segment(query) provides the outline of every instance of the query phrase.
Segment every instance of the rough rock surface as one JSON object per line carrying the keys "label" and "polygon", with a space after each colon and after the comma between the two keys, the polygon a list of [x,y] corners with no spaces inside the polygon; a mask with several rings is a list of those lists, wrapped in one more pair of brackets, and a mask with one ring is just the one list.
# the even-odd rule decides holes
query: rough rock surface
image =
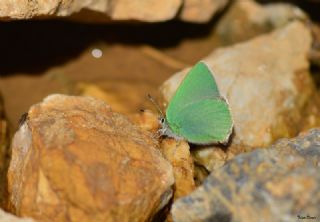
{"label": "rough rock surface", "polygon": [[252,0],[248,0],[244,1],[235,1],[230,8],[222,17],[219,21],[217,25],[216,34],[220,39],[223,44],[228,45],[247,40],[258,35],[271,31],[276,28],[281,27],[289,23],[293,20],[307,21],[308,17],[301,9],[296,6],[290,4],[282,3],[277,3],[262,5]]}
{"label": "rough rock surface", "polygon": [[211,19],[214,14],[225,6],[229,0],[163,0],[161,1],[153,0],[88,0],[84,1],[80,0],[71,1],[59,0],[54,0],[50,1],[44,0],[32,1],[22,0],[2,0],[0,3],[0,19],[27,19],[37,17],[68,16],[77,13],[76,19],[93,22],[96,21],[107,21],[109,17],[113,20],[137,20],[151,22],[165,21],[180,16],[182,20],[196,22],[205,22]]}
{"label": "rough rock surface", "polygon": [[150,134],[135,126],[122,115],[112,112],[110,107],[101,101],[90,97],[81,97],[57,95],[51,95],[42,102],[31,107],[28,113],[28,118],[15,135],[12,146],[12,158],[8,174],[9,185],[10,209],[19,216],[29,216],[41,221],[139,221],[145,221],[149,219],[168,202],[172,194],[171,187],[174,181],[171,165],[162,156],[155,141]]}
{"label": "rough rock surface", "polygon": [[0,210],[0,221],[3,222],[35,222],[35,220],[28,218],[19,218],[11,214],[6,212],[1,209]]}
{"label": "rough rock surface", "polygon": [[[283,28],[240,44],[216,50],[204,59],[213,71],[222,95],[228,99],[234,121],[234,134],[228,150],[226,160],[238,153],[257,147],[270,145],[274,141],[279,138],[296,136],[301,130],[301,126],[306,124],[309,128],[319,125],[319,108],[316,104],[319,99],[308,70],[309,64],[307,58],[311,43],[310,30],[302,23],[297,21],[289,24]],[[161,90],[167,102],[170,99],[188,71],[184,70],[173,76],[162,85]],[[207,166],[208,170],[212,170],[209,166]],[[207,149],[213,150],[211,146]]]}
{"label": "rough rock surface", "polygon": [[205,180],[203,185],[190,195],[180,199],[175,202],[172,207],[172,214],[175,222],[208,221],[235,221],[239,222],[244,221],[248,222],[255,221],[297,221],[304,217],[309,217],[313,221],[317,221],[320,217],[319,209],[320,203],[320,176],[319,172],[320,150],[320,129],[309,131],[307,134],[291,140],[283,140],[268,149],[258,149],[249,153],[239,155],[218,170],[211,173],[209,177]]}
{"label": "rough rock surface", "polygon": [[184,196],[192,192],[195,188],[193,162],[192,157],[190,153],[190,147],[186,141],[176,141],[171,138],[167,138],[162,141],[161,145],[161,149],[166,159],[168,159],[172,166],[173,166],[173,170],[175,179],[174,192],[174,200]]}

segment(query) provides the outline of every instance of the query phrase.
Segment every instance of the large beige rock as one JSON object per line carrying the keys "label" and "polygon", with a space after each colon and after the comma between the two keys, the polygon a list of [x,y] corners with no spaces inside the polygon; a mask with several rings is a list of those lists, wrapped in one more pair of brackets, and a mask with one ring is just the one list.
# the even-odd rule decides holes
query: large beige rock
{"label": "large beige rock", "polygon": [[[160,1],[154,0],[87,0],[76,0],[72,1],[60,0],[53,0],[49,1],[45,0],[32,1],[24,0],[2,0],[0,3],[0,19],[28,19],[36,17],[43,17],[66,16],[77,14],[72,18],[79,20],[94,22],[96,21],[103,22],[110,20],[137,20],[149,22],[167,21],[176,17],[180,16],[182,20],[194,22],[206,22],[211,19],[213,15],[227,4],[228,0],[203,0],[199,1],[189,0],[164,0]],[[182,13],[178,15],[179,11]]]}
{"label": "large beige rock", "polygon": [[192,22],[198,22],[200,23],[207,22],[211,19],[213,15],[225,7],[229,1],[230,0],[184,0],[184,3],[181,11],[180,18],[185,21]]}
{"label": "large beige rock", "polygon": [[[204,59],[212,69],[221,92],[229,101],[234,121],[234,133],[230,147],[227,151],[231,155],[254,148],[268,145],[278,138],[295,136],[301,129],[303,123],[308,122],[308,128],[319,124],[319,108],[316,104],[319,99],[308,71],[309,65],[307,57],[311,44],[311,37],[309,29],[302,23],[294,22],[274,32],[231,47],[218,49]],[[163,84],[161,90],[166,100],[169,101],[188,70],[183,70],[173,76]],[[205,149],[198,150],[202,152],[206,152],[203,158],[215,151],[209,147],[209,151]],[[229,157],[213,154],[211,157],[220,156],[220,161]],[[215,166],[208,166],[211,171]],[[308,109],[310,102],[313,107]]]}
{"label": "large beige rock", "polygon": [[111,11],[110,16],[116,20],[133,19],[145,21],[160,21],[172,19],[176,14],[178,10],[182,3],[182,0],[167,0],[163,1],[151,0],[116,0],[118,1],[113,1],[111,7],[110,6]]}
{"label": "large beige rock", "polygon": [[96,221],[147,221],[170,200],[172,193],[171,187],[174,181],[171,165],[164,159],[158,149],[158,145],[151,134],[134,125],[126,117],[111,111],[110,107],[100,100],[89,97],[83,97],[56,95],[51,95],[42,102],[31,107],[26,121],[14,136],[12,148],[12,157],[8,175],[9,185],[10,209],[19,216],[29,216],[42,221]]}
{"label": "large beige rock", "polygon": [[169,20],[175,16],[182,3],[182,0],[166,0],[162,1],[150,0],[119,0],[115,1],[103,0],[77,0],[73,1],[57,0],[48,1],[44,0],[35,1],[21,0],[4,0],[0,2],[0,18],[17,19],[27,19],[42,16],[67,16],[78,12],[83,9],[88,9],[92,11],[104,14],[105,17],[111,17],[111,19],[121,20],[125,19],[126,20],[131,19],[147,21],[158,21]]}
{"label": "large beige rock", "polygon": [[234,1],[230,8],[222,17],[218,22],[216,29],[216,33],[220,40],[223,44],[228,45],[247,40],[251,38],[259,35],[273,30],[280,27],[284,26],[294,20],[308,21],[308,15],[297,6],[285,3],[278,3],[268,4],[262,5],[253,0],[246,0],[244,1]]}
{"label": "large beige rock", "polygon": [[32,219],[28,218],[19,218],[11,214],[6,212],[1,209],[0,210],[0,221],[3,222],[36,222]]}

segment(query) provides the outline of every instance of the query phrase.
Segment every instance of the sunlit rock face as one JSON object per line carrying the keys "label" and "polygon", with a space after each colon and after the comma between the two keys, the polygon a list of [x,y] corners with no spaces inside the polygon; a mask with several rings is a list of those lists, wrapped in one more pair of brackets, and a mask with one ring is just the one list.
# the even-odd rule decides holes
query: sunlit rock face
{"label": "sunlit rock face", "polygon": [[189,0],[164,0],[160,1],[154,0],[88,0],[84,1],[80,0],[71,1],[57,0],[50,1],[42,0],[36,1],[4,0],[0,2],[0,19],[4,20],[19,19],[43,18],[62,17],[73,15],[75,14],[74,19],[82,21],[93,22],[104,22],[122,20],[135,20],[147,22],[157,22],[170,20],[177,17],[185,21],[201,23],[209,21],[215,14],[226,6],[229,0],[203,0],[199,1]]}
{"label": "sunlit rock face", "polygon": [[162,157],[157,144],[151,134],[134,125],[123,115],[113,112],[107,104],[100,100],[90,97],[51,95],[42,102],[31,107],[26,120],[14,137],[12,147],[12,157],[8,174],[10,210],[20,216],[32,217],[40,221],[145,221],[149,219],[167,204],[172,194],[171,187],[174,181],[171,165]]}

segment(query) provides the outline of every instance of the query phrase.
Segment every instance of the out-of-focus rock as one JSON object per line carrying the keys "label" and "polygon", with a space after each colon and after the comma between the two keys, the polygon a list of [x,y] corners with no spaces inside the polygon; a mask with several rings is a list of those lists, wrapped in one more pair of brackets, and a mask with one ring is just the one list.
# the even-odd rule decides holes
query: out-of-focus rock
{"label": "out-of-focus rock", "polygon": [[280,3],[268,4],[263,6],[256,2],[252,0],[248,0],[244,1],[234,1],[234,2],[226,14],[222,17],[217,26],[216,32],[220,40],[223,44],[228,45],[247,40],[258,35],[271,31],[276,28],[281,27],[289,23],[293,20],[300,20],[307,21],[308,19],[307,15],[298,7],[290,4]]}
{"label": "out-of-focus rock", "polygon": [[117,20],[123,20],[132,19],[144,21],[163,21],[172,19],[176,14],[182,4],[182,0],[167,0],[163,1],[151,0],[119,0],[115,1],[112,1],[109,9],[111,18]]}
{"label": "out-of-focus rock", "polygon": [[202,23],[207,22],[212,18],[214,14],[221,10],[226,6],[229,1],[230,0],[184,0],[183,6],[181,10],[180,18],[185,21],[192,22],[197,22]]}
{"label": "out-of-focus rock", "polygon": [[9,158],[9,134],[8,123],[5,117],[4,112],[4,106],[1,95],[0,96],[0,207],[2,207],[5,205],[6,195],[6,188],[7,182],[6,177]]}
{"label": "out-of-focus rock", "polygon": [[106,22],[114,20],[136,20],[148,22],[155,22],[171,20],[176,17],[180,17],[182,20],[201,23],[209,21],[214,15],[217,12],[225,7],[229,0],[164,0],[160,1],[152,0],[90,0],[84,1],[78,0],[72,1],[56,0],[48,1],[44,0],[32,1],[8,0],[2,0],[0,3],[0,19],[4,20],[17,19],[26,19],[44,17],[48,18],[57,16],[60,17],[71,16],[71,19],[74,19],[87,22]]}
{"label": "out-of-focus rock", "polygon": [[212,171],[217,169],[223,166],[228,159],[230,159],[229,154],[230,156],[230,152],[225,152],[223,149],[219,148],[214,149],[213,150],[211,146],[205,146],[201,147],[197,147],[192,150],[192,155],[195,163],[205,167],[208,171]]}
{"label": "out-of-focus rock", "polygon": [[[108,80],[106,81],[101,81],[94,84],[82,82],[76,83],[73,91],[76,95],[85,96],[89,96],[100,99],[104,101],[111,106],[114,111],[117,112],[128,115],[136,114],[142,109],[147,109],[154,108],[153,104],[147,99],[147,92],[151,93],[155,91],[158,93],[155,89],[156,87],[149,83],[139,82],[132,82],[132,80],[128,80],[124,81],[119,80],[113,81]],[[137,90],[138,87],[141,90]]]}
{"label": "out-of-focus rock", "polygon": [[158,148],[158,144],[149,133],[132,124],[128,119],[118,113],[112,112],[110,107],[102,101],[89,97],[81,97],[57,95],[51,95],[42,102],[31,107],[28,113],[28,119],[14,136],[12,147],[12,157],[8,174],[9,185],[10,209],[19,216],[30,216],[41,221],[139,221],[147,221],[170,200],[172,193],[171,187],[174,181],[171,165],[163,158]]}
{"label": "out-of-focus rock", "polygon": [[162,141],[161,145],[161,149],[166,159],[170,162],[173,167],[174,176],[175,180],[174,199],[175,200],[188,194],[192,192],[195,188],[194,175],[193,162],[192,157],[190,153],[190,148],[187,142],[182,140],[183,141],[177,141],[171,138],[167,138]]}
{"label": "out-of-focus rock", "polygon": [[11,214],[6,212],[1,209],[0,210],[0,221],[3,222],[36,222],[32,219],[28,218],[19,218]]}
{"label": "out-of-focus rock", "polygon": [[43,0],[35,1],[5,0],[0,2],[0,18],[5,19],[27,19],[35,17],[66,16],[76,13],[83,9],[87,9],[93,11],[93,15],[99,13],[109,17],[115,20],[139,20],[151,22],[156,21],[163,21],[172,19],[174,17],[181,6],[183,0],[166,0],[162,1],[148,0],[117,0],[113,1],[103,0],[96,0],[80,1],[82,0],[70,1],[57,0],[49,1]]}
{"label": "out-of-focus rock", "polygon": [[102,100],[111,106],[114,111],[124,113],[128,112],[128,110],[125,104],[121,103],[121,102],[120,98],[113,94],[109,94],[103,90],[98,86],[93,84],[85,83],[78,83],[76,86],[77,93],[81,95],[82,96],[89,96]]}
{"label": "out-of-focus rock", "polygon": [[155,136],[159,136],[157,134],[157,132],[160,127],[158,116],[149,110],[143,110],[139,113],[136,113],[129,116],[132,121],[143,129],[152,132]]}
{"label": "out-of-focus rock", "polygon": [[248,222],[255,221],[297,221],[302,217],[310,217],[318,219],[320,216],[319,212],[320,200],[320,176],[319,172],[320,150],[320,129],[310,131],[310,132],[295,139],[281,141],[268,149],[258,149],[249,153],[239,155],[218,170],[214,171],[210,175],[198,189],[190,195],[177,200],[172,207],[172,214],[175,222],[208,221],[244,221]]}
{"label": "out-of-focus rock", "polygon": [[[309,64],[307,59],[311,44],[311,37],[309,29],[301,22],[295,21],[284,27],[271,33],[258,37],[246,42],[229,47],[216,50],[204,60],[212,69],[221,93],[229,102],[234,121],[234,135],[227,151],[227,157],[222,157],[219,161],[232,157],[236,154],[250,149],[269,145],[278,138],[297,136],[306,121],[309,127],[315,127],[319,121],[319,106],[314,106],[310,111],[309,102],[316,104],[317,94],[312,80],[308,71]],[[184,70],[173,76],[162,85],[161,90],[165,99],[169,101],[188,70]],[[204,161],[209,158],[203,158],[203,164],[207,169],[212,170],[212,163],[217,160]],[[203,149],[198,152],[206,152],[206,156],[211,154]],[[205,155],[197,154],[199,158]],[[208,150],[213,150],[211,145]]]}

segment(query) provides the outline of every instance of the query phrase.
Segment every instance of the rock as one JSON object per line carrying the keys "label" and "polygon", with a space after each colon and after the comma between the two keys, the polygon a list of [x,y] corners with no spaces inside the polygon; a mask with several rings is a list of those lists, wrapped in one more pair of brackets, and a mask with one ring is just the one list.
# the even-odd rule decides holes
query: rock
{"label": "rock", "polygon": [[187,142],[182,140],[183,141],[176,141],[171,138],[167,138],[162,141],[161,145],[161,149],[166,159],[170,162],[173,167],[174,176],[175,180],[174,199],[175,200],[188,194],[192,192],[195,188],[194,174],[193,163],[192,157],[190,153],[190,148]]}
{"label": "rock", "polygon": [[164,0],[160,1],[152,0],[91,0],[83,1],[79,0],[71,1],[56,0],[48,1],[44,0],[32,1],[4,0],[0,2],[0,19],[4,20],[21,19],[26,19],[42,17],[46,17],[50,18],[56,16],[63,17],[72,15],[72,19],[88,22],[108,22],[111,20],[136,20],[148,22],[157,22],[170,20],[178,16],[185,21],[203,23],[209,21],[215,13],[225,7],[229,0],[203,0],[199,1],[195,0]]}
{"label": "rock", "polygon": [[130,118],[130,120],[143,129],[148,131],[152,133],[158,137],[157,132],[160,127],[158,116],[155,115],[152,111],[148,110],[143,110],[139,113],[136,113],[129,116]]}
{"label": "rock", "polygon": [[276,28],[282,27],[289,23],[293,20],[298,20],[307,21],[308,17],[301,9],[296,6],[290,4],[282,3],[277,3],[262,5],[252,0],[248,0],[244,1],[235,1],[230,8],[222,17],[217,24],[216,33],[222,43],[226,45],[230,45],[239,42],[247,40],[251,38],[267,32],[271,31]]}
{"label": "rock", "polygon": [[12,147],[12,157],[8,174],[9,186],[10,210],[20,216],[30,216],[40,221],[132,221],[148,221],[160,209],[167,204],[172,194],[171,187],[174,181],[171,165],[162,156],[158,149],[158,145],[149,133],[132,124],[129,120],[120,114],[113,112],[110,107],[100,100],[89,97],[82,97],[58,95],[50,95],[42,102],[31,107],[28,113],[28,119],[14,136]]}
{"label": "rock", "polygon": [[126,113],[127,112],[127,108],[125,104],[121,103],[121,100],[115,95],[108,93],[103,90],[98,86],[94,84],[87,83],[83,83],[79,82],[81,83],[76,84],[76,88],[78,91],[79,95],[84,96],[90,96],[101,100],[105,102],[110,105],[113,109],[114,111],[122,113]]}
{"label": "rock", "polygon": [[119,80],[102,80],[93,84],[92,83],[80,82],[76,83],[73,91],[76,95],[85,96],[89,96],[100,99],[104,101],[112,107],[113,111],[123,114],[131,116],[131,115],[139,113],[140,110],[154,108],[153,104],[147,99],[147,92],[152,93],[154,92],[159,93],[155,86],[149,83],[141,82],[135,82],[133,83],[132,79],[123,81]]}
{"label": "rock", "polygon": [[[216,50],[204,59],[213,71],[222,95],[228,99],[234,121],[234,134],[228,149],[222,148],[228,155],[222,159],[229,159],[241,152],[248,151],[256,147],[261,147],[269,145],[278,138],[291,137],[298,134],[307,121],[309,127],[315,127],[319,122],[319,106],[314,106],[311,110],[307,107],[310,102],[316,104],[318,97],[312,80],[308,72],[309,64],[307,58],[311,43],[310,31],[303,23],[296,21],[284,27],[273,32],[233,46]],[[161,87],[161,91],[166,101],[170,101],[173,94],[188,71],[183,70],[166,81]],[[212,170],[209,163],[203,163],[208,170]],[[208,149],[213,150],[211,145]],[[209,152],[205,151],[207,156]]]}
{"label": "rock", "polygon": [[229,1],[230,0],[184,0],[184,3],[181,12],[180,16],[181,20],[189,22],[193,22],[204,23],[209,21],[213,16],[215,14],[226,6]]}
{"label": "rock", "polygon": [[1,209],[0,210],[0,221],[3,222],[36,222],[32,219],[26,218],[19,218],[9,213],[5,212]]}
{"label": "rock", "polygon": [[199,188],[190,195],[177,200],[172,207],[172,214],[175,222],[204,221],[235,221],[239,222],[244,221],[248,222],[255,221],[296,221],[301,217],[310,217],[318,219],[320,216],[319,210],[320,202],[320,176],[319,172],[320,150],[320,129],[316,129],[306,134],[291,140],[284,140],[267,149],[257,149],[249,153],[239,155],[218,170],[214,171],[210,175]]}
{"label": "rock", "polygon": [[34,1],[5,0],[0,2],[0,18],[5,19],[28,19],[43,16],[67,16],[85,9],[90,10],[93,16],[98,13],[108,16],[115,20],[131,20],[131,19],[151,22],[158,21],[163,21],[171,19],[174,17],[181,6],[183,0],[165,0],[160,2],[153,0],[142,1],[136,0],[117,0],[113,1],[103,0],[93,0],[83,1],[79,0],[73,1],[68,1],[58,0],[48,1],[44,0]]}
{"label": "rock", "polygon": [[206,170],[211,171],[215,170],[223,166],[228,159],[230,159],[230,152],[224,152],[226,151],[220,148],[214,149],[213,150],[211,146],[204,146],[202,147],[197,147],[192,150],[192,155],[195,163],[199,164],[197,165],[205,166]]}
{"label": "rock", "polygon": [[183,0],[167,0],[163,1],[151,0],[153,1],[147,0],[142,1],[140,0],[119,0],[112,2],[110,8],[111,12],[110,15],[112,19],[119,20],[125,20],[132,19],[144,21],[149,21],[149,22],[170,20],[174,17],[181,6]]}

